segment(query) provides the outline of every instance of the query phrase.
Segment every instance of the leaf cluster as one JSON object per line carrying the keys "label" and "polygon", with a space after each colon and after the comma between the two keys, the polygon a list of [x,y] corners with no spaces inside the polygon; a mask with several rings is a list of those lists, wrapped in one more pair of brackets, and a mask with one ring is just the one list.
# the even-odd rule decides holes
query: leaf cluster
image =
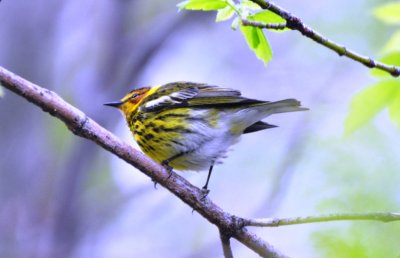
{"label": "leaf cluster", "polygon": [[249,47],[256,55],[256,56],[266,64],[272,59],[272,49],[262,29],[257,27],[243,25],[242,20],[246,19],[246,20],[264,23],[267,24],[276,24],[283,23],[286,21],[276,14],[268,10],[263,10],[256,4],[248,0],[241,0],[239,3],[232,0],[189,0],[181,2],[177,5],[180,10],[185,9],[190,10],[213,11],[217,11],[216,22],[227,21],[233,18],[231,28],[235,30],[239,27]]}
{"label": "leaf cluster", "polygon": [[[400,80],[392,77],[386,73],[376,69],[373,69],[371,74],[377,78],[377,82],[363,90],[354,97],[352,101],[350,112],[346,120],[345,127],[345,132],[347,135],[355,131],[368,123],[381,111],[385,109],[388,109],[391,120],[400,128]],[[387,64],[398,66],[400,65],[400,29],[398,29],[392,36],[386,44],[381,50],[381,61]],[[378,7],[373,11],[376,18],[388,25],[400,25],[400,2],[391,2]]]}

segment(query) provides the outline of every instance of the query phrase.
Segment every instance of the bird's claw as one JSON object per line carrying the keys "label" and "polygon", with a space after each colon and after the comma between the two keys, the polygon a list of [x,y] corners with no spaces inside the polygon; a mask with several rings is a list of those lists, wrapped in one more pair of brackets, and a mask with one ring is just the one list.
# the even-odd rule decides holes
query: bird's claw
{"label": "bird's claw", "polygon": [[166,161],[162,161],[161,164],[166,170],[168,174],[167,180],[168,179],[171,177],[173,168],[168,164],[170,162]]}
{"label": "bird's claw", "polygon": [[158,185],[157,181],[153,180],[152,180],[154,184],[154,189],[158,190],[157,189],[157,183]]}
{"label": "bird's claw", "polygon": [[201,189],[201,201],[204,201],[205,199],[208,195],[210,191],[210,190],[204,187]]}

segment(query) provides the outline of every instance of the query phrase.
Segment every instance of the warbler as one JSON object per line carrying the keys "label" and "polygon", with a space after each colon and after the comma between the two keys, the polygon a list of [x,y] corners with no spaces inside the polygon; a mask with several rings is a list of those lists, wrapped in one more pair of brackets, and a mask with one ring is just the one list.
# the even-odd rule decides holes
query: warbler
{"label": "warbler", "polygon": [[140,88],[131,91],[119,101],[104,104],[120,109],[123,113],[130,129],[138,145],[146,155],[162,165],[169,171],[173,169],[199,171],[208,169],[207,183],[203,186],[203,190],[208,191],[207,189],[213,166],[222,162],[230,146],[238,142],[242,134],[252,133],[277,126],[260,121],[271,114],[308,110],[300,106],[300,102],[294,99],[287,99],[274,102],[264,101],[242,97],[240,91],[201,83],[185,82],[173,82],[161,86]]}

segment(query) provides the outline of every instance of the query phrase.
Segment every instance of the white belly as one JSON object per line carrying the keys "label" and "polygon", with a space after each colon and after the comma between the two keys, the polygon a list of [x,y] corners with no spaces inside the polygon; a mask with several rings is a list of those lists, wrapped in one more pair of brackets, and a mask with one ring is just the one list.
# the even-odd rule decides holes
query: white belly
{"label": "white belly", "polygon": [[[192,128],[197,134],[188,134],[182,142],[185,147],[185,154],[171,162],[171,166],[185,167],[189,170],[199,171],[208,169],[213,164],[218,164],[222,163],[222,159],[225,158],[230,146],[238,142],[240,138],[240,134],[232,134],[230,121],[224,121],[224,119],[218,119],[219,122],[214,126],[210,126],[208,123],[198,122],[193,122]],[[201,112],[209,112],[206,110],[195,110],[193,116],[200,115],[205,115]]]}

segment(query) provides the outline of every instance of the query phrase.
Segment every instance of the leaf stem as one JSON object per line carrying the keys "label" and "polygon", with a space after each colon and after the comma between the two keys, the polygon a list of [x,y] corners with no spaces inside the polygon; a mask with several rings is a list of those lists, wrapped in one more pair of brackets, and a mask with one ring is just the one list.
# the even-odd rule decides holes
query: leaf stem
{"label": "leaf stem", "polygon": [[225,0],[228,6],[230,6],[235,12],[239,17],[241,17],[241,13],[239,9],[237,8],[235,4],[232,4],[230,0]]}

